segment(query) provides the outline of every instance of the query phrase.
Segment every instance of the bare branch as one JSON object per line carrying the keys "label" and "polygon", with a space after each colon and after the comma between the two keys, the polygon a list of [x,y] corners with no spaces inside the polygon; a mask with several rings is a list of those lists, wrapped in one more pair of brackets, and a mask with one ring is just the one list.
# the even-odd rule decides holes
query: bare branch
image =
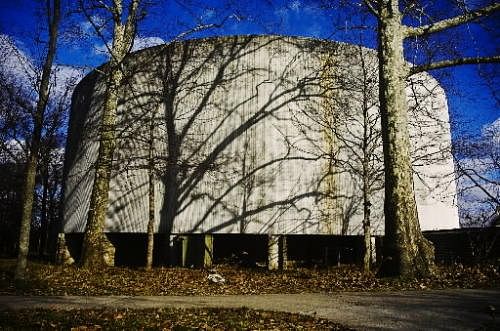
{"label": "bare branch", "polygon": [[378,12],[371,1],[369,0],[363,0],[363,2],[371,13],[377,17],[379,16]]}
{"label": "bare branch", "polygon": [[[461,166],[460,162],[455,162],[460,173],[461,173],[471,180],[475,186],[476,187],[482,191],[485,195],[498,205],[500,205],[500,200],[499,200],[495,197],[476,180],[473,175],[472,175],[468,172],[472,169],[465,169]],[[474,174],[477,175],[477,171],[473,171]],[[483,178],[482,176],[479,178]]]}
{"label": "bare branch", "polygon": [[10,156],[11,159],[17,163],[21,163],[21,158],[12,151],[9,147],[4,141],[0,140],[0,151],[2,151]]}
{"label": "bare branch", "polygon": [[111,9],[111,14],[112,14],[115,25],[122,25],[121,17],[122,15],[123,8],[122,4],[122,0],[113,0],[113,5]]}
{"label": "bare branch", "polygon": [[462,58],[449,60],[445,60],[431,63],[417,66],[410,68],[409,75],[413,75],[421,72],[449,67],[459,65],[473,64],[490,63],[500,63],[500,56],[492,56],[490,57],[480,57]]}
{"label": "bare branch", "polygon": [[427,35],[434,33],[469,22],[488,15],[494,13],[500,9],[500,3],[496,3],[477,10],[466,13],[462,15],[447,19],[439,21],[435,23],[418,27],[406,27],[405,36],[408,37]]}
{"label": "bare branch", "polygon": [[139,0],[133,0],[130,5],[129,10],[128,16],[125,25],[125,30],[124,35],[126,42],[130,44],[131,47],[132,45],[132,41],[135,35],[136,26],[137,22],[137,11],[139,7]]}
{"label": "bare branch", "polygon": [[84,6],[84,1],[80,0],[80,5],[81,11],[94,30],[94,31],[99,38],[103,41],[105,47],[109,54],[113,54],[112,53],[110,46],[106,41],[106,39],[101,30],[101,26],[100,26],[95,22],[94,21],[91,16],[87,11]]}
{"label": "bare branch", "polygon": [[115,12],[114,11],[114,9],[106,4],[105,5],[104,1],[100,0],[98,2],[99,6],[100,6],[105,9],[111,13]]}
{"label": "bare branch", "polygon": [[183,40],[186,37],[192,34],[203,31],[209,29],[215,28],[219,28],[223,26],[224,22],[218,24],[213,23],[209,24],[199,25],[193,28],[188,30],[181,33],[172,40],[171,42],[175,42]]}

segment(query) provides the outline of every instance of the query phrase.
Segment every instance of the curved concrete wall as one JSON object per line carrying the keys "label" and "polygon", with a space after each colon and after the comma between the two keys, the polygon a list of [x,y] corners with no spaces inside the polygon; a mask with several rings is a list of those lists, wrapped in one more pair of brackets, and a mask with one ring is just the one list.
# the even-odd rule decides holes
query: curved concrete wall
{"label": "curved concrete wall", "polygon": [[[239,36],[188,41],[155,47],[131,54],[124,65],[125,77],[118,109],[117,140],[106,229],[110,232],[145,232],[148,220],[148,198],[149,166],[154,163],[156,231],[191,232],[312,233],[357,233],[361,231],[362,208],[358,157],[363,153],[357,145],[363,135],[363,109],[367,110],[373,135],[371,152],[373,223],[378,233],[383,230],[383,192],[380,188],[381,152],[377,100],[377,68],[375,52],[357,46],[302,38],[274,36]],[[415,182],[420,220],[423,229],[458,228],[458,215],[452,200],[455,192],[446,99],[443,91],[431,76],[424,74],[413,79],[407,90],[411,106],[411,129],[416,171]],[[105,78],[96,70],[81,82],[74,93],[69,128],[65,170],[64,232],[84,232],[98,147],[97,131],[105,88]]]}

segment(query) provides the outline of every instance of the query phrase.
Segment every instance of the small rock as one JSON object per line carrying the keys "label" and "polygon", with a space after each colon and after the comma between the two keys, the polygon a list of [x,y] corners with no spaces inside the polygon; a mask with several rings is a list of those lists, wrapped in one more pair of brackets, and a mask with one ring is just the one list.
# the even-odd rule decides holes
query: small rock
{"label": "small rock", "polygon": [[267,266],[267,264],[262,262],[256,262],[255,265],[260,268],[266,268]]}
{"label": "small rock", "polygon": [[225,278],[221,275],[217,273],[213,273],[209,275],[207,277],[210,282],[217,284],[224,284],[226,282]]}

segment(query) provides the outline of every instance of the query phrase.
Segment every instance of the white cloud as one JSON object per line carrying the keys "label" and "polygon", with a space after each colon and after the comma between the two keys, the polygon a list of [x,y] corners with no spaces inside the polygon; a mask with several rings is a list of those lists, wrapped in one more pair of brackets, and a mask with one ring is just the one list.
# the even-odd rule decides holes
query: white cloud
{"label": "white cloud", "polygon": [[98,15],[92,15],[90,18],[92,22],[92,24],[90,21],[86,20],[82,21],[79,25],[80,27],[80,32],[85,34],[88,35],[95,35],[96,33],[95,29],[97,28],[98,29],[100,33],[102,33],[106,27],[106,19]]}
{"label": "white cloud", "polygon": [[496,146],[500,146],[500,117],[493,122],[483,126],[482,131],[482,135],[488,139]]}
{"label": "white cloud", "polygon": [[[7,35],[0,35],[0,55],[3,61],[0,69],[6,78],[11,79],[13,83],[19,85],[29,95],[35,97],[35,92],[38,79],[38,71],[32,58],[17,47],[15,41]],[[70,99],[72,90],[75,85],[83,76],[84,72],[80,69],[74,67],[54,64],[52,68],[52,73],[50,82],[51,94],[51,100],[58,100],[66,94],[68,103]]]}
{"label": "white cloud", "polygon": [[18,163],[22,162],[26,159],[25,146],[25,139],[14,140],[16,139],[8,139],[0,150],[0,163],[7,163],[11,162]]}
{"label": "white cloud", "polygon": [[474,141],[466,151],[467,157],[460,159],[457,166],[458,174],[457,186],[458,196],[458,202],[461,218],[461,223],[466,224],[481,219],[486,219],[495,213],[496,204],[493,200],[500,200],[500,169],[498,169],[498,163],[500,160],[500,118],[483,127],[482,134],[480,138]]}
{"label": "white cloud", "polygon": [[69,103],[71,99],[71,95],[74,88],[78,82],[82,79],[86,72],[86,71],[81,69],[70,66],[60,65],[55,65],[52,67],[53,73],[51,77],[51,96],[53,99],[60,100],[65,97],[66,98],[65,102]]}
{"label": "white cloud", "polygon": [[32,87],[36,81],[36,70],[32,60],[21,50],[17,47],[13,39],[6,35],[0,35],[0,58],[3,60],[0,69],[5,76],[21,86]]}
{"label": "white cloud", "polygon": [[[137,51],[142,49],[159,45],[166,43],[162,38],[158,37],[146,37],[136,36],[133,43],[132,51]],[[109,53],[108,49],[111,49],[112,43],[111,41],[107,41],[107,46],[101,43],[94,46],[94,50],[95,54],[101,55],[105,54],[108,55]]]}
{"label": "white cloud", "polygon": [[164,44],[165,44],[165,42],[162,38],[156,37],[144,37],[136,36],[134,40],[132,51],[136,51],[142,49],[159,45]]}
{"label": "white cloud", "polygon": [[[35,98],[36,94],[35,89],[38,79],[37,69],[32,58],[18,47],[13,39],[9,36],[0,34],[0,56],[2,63],[0,66],[0,70],[4,76],[10,79],[18,85],[24,88],[27,93]],[[78,81],[80,81],[86,72],[82,69],[70,66],[54,64],[52,68],[51,83],[51,99],[60,102],[62,97],[66,97],[66,102],[70,101],[72,90]],[[134,40],[133,51],[157,45],[164,44],[164,40],[158,37],[147,37],[137,36]],[[103,44],[95,46],[95,51],[101,54],[108,54],[106,47]]]}

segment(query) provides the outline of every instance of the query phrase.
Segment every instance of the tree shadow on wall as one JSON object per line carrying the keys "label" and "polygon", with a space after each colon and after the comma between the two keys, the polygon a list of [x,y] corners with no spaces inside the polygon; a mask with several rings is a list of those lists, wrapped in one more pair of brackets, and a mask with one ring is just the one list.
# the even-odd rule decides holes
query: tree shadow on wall
{"label": "tree shadow on wall", "polygon": [[[145,232],[151,214],[148,207],[153,200],[156,231],[169,235],[174,232],[297,232],[317,231],[320,226],[318,219],[322,206],[321,201],[327,197],[322,185],[326,177],[323,164],[331,157],[320,147],[324,138],[319,130],[312,130],[308,138],[304,140],[304,127],[314,125],[307,113],[307,108],[322,108],[326,89],[321,83],[321,52],[336,52],[335,46],[320,42],[283,37],[263,37],[245,36],[186,41],[148,49],[129,55],[124,64],[124,77],[117,115],[116,146],[106,229],[112,232]],[[66,173],[74,177],[66,195],[66,212],[79,231],[83,231],[88,207],[83,201],[89,201],[93,178],[93,164],[97,155],[96,136],[104,89],[102,77],[95,73],[82,84],[72,114]],[[81,107],[86,111],[74,115]],[[298,119],[303,125],[296,125]]]}

